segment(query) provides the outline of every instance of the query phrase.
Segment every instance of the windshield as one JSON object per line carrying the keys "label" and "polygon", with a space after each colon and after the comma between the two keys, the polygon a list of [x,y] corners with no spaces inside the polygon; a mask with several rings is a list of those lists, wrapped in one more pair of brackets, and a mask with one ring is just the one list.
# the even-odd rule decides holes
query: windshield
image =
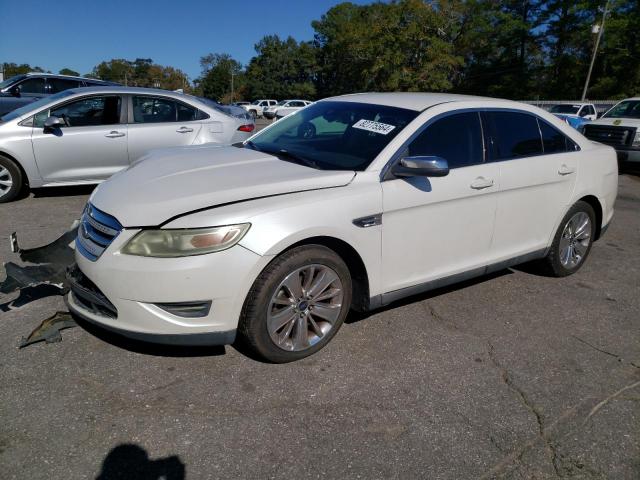
{"label": "windshield", "polygon": [[30,103],[8,113],[0,118],[0,121],[7,122],[37,110],[44,106],[56,101],[57,100],[76,93],[73,89],[70,89],[48,96],[42,98],[34,102]]}
{"label": "windshield", "polygon": [[253,102],[252,101],[252,105],[257,105],[261,103],[261,100],[257,100]]}
{"label": "windshield", "polygon": [[640,119],[640,100],[626,100],[619,103],[613,107],[603,115],[603,118],[633,118]]}
{"label": "windshield", "polygon": [[281,106],[287,103],[290,100],[283,100],[279,102],[278,101],[277,105]]}
{"label": "windshield", "polygon": [[285,160],[294,161],[323,170],[364,170],[401,130],[417,116],[419,112],[411,110],[393,107],[353,102],[325,101],[317,103],[277,121],[273,126],[256,135],[246,146],[279,156]]}
{"label": "windshield", "polygon": [[554,105],[550,110],[551,113],[570,114],[577,114],[580,108],[580,105]]}
{"label": "windshield", "polygon": [[17,81],[23,79],[21,78],[26,78],[26,75],[15,75],[1,82],[0,83],[0,90],[5,88]]}

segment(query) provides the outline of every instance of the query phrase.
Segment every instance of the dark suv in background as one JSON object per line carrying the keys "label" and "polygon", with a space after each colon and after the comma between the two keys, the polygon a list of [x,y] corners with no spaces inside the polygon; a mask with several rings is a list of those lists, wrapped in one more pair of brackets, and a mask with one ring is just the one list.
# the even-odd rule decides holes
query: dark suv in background
{"label": "dark suv in background", "polygon": [[43,97],[68,89],[82,87],[113,85],[120,85],[116,83],[80,77],[61,75],[38,73],[29,73],[14,76],[7,79],[0,83],[0,116]]}

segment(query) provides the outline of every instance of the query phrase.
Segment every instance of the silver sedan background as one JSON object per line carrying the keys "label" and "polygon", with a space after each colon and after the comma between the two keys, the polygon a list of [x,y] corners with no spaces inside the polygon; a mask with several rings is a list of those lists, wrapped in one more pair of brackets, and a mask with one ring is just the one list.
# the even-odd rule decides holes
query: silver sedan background
{"label": "silver sedan background", "polygon": [[88,184],[99,183],[130,164],[152,149],[210,143],[230,144],[246,140],[256,128],[253,119],[242,108],[221,105],[209,100],[170,91],[133,87],[97,87],[66,90],[13,111],[0,118],[0,204],[12,200],[25,188]]}

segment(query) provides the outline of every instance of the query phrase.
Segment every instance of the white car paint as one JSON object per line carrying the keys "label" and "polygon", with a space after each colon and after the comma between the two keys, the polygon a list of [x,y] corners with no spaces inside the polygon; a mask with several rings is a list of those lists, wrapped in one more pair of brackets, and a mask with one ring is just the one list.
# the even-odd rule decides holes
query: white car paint
{"label": "white car paint", "polygon": [[250,104],[244,105],[239,106],[247,111],[255,117],[253,118],[262,117],[264,109],[277,105],[278,101],[274,99],[260,99],[256,100]]}
{"label": "white car paint", "polygon": [[285,100],[278,103],[277,105],[268,107],[269,108],[264,109],[263,114],[264,117],[270,119],[276,118],[277,119],[282,118],[290,114],[300,110],[313,103],[313,102],[306,100],[293,99],[291,100]]}
{"label": "white car paint", "polygon": [[555,114],[559,114],[567,117],[580,118],[587,120],[597,120],[597,111],[594,104],[590,103],[572,103],[570,104],[559,104],[553,107],[552,107],[551,111],[555,107],[563,105],[570,105],[575,111],[575,113],[550,112]]}
{"label": "white car paint", "polygon": [[[627,169],[635,171],[640,171],[640,107],[636,107],[635,111],[632,116],[625,114],[618,115],[615,112],[619,106],[625,102],[636,102],[640,105],[640,97],[631,97],[623,100],[619,102],[606,112],[599,119],[584,124],[579,127],[580,131],[593,141],[597,141],[612,146],[616,149],[621,169]],[[627,131],[624,136],[615,135],[615,131]],[[590,124],[597,128],[589,128]],[[597,127],[611,127],[603,129]]]}
{"label": "white car paint", "polygon": [[[247,292],[268,263],[291,246],[311,238],[331,238],[353,247],[366,269],[367,296],[360,308],[373,308],[465,272],[475,276],[542,255],[548,249],[564,215],[576,201],[588,196],[597,201],[602,211],[599,227],[605,228],[611,220],[617,191],[617,163],[612,148],[591,142],[556,117],[536,107],[508,101],[448,94],[379,93],[350,95],[325,100],[400,107],[420,113],[389,142],[364,171],[325,171],[292,164],[249,149],[196,147],[152,153],[153,161],[142,161],[99,186],[89,201],[94,207],[116,218],[124,228],[95,262],[76,252],[78,267],[118,309],[118,318],[112,319],[87,310],[70,295],[68,299],[71,310],[88,320],[130,335],[155,335],[222,334],[222,343],[233,340]],[[575,151],[492,162],[454,169],[445,177],[386,178],[389,162],[418,130],[436,117],[458,111],[484,111],[488,109],[505,109],[528,113],[543,120],[580,147]],[[234,246],[218,253],[178,258],[158,258],[127,255],[120,251],[142,228],[183,229],[237,224],[251,223],[248,233]],[[182,318],[163,311],[155,303],[197,301],[212,300],[211,312],[204,318]],[[381,224],[365,228],[356,227],[353,220],[381,213]],[[277,121],[262,132],[279,127]],[[249,140],[259,139],[262,131]]]}

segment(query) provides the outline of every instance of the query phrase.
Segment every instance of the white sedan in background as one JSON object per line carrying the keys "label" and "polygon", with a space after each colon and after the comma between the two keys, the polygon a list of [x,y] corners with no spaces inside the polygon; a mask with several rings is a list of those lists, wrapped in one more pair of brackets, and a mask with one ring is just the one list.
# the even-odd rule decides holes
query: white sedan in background
{"label": "white sedan in background", "polygon": [[84,212],[76,243],[77,267],[69,272],[68,308],[80,317],[127,336],[157,342],[190,344],[241,343],[269,362],[288,362],[313,354],[325,346],[337,332],[351,309],[367,311],[415,294],[533,260],[558,278],[575,273],[584,264],[594,242],[604,233],[613,216],[618,180],[616,153],[611,147],[592,142],[551,114],[532,106],[509,101],[457,95],[410,93],[370,93],[324,99],[271,125],[237,146],[172,149],[152,152],[149,158],[97,187]]}
{"label": "white sedan in background", "polygon": [[210,100],[163,90],[141,88],[109,86],[71,89],[44,98],[13,111],[0,118],[0,203],[11,201],[24,189],[29,188],[99,183],[129,165],[151,149],[212,143],[229,144],[246,140],[256,128],[253,118],[240,107],[224,106]]}
{"label": "white sedan in background", "polygon": [[282,118],[303,108],[313,103],[313,102],[306,100],[297,100],[284,100],[280,102],[276,105],[266,108],[263,112],[263,116],[268,119],[278,119]]}

